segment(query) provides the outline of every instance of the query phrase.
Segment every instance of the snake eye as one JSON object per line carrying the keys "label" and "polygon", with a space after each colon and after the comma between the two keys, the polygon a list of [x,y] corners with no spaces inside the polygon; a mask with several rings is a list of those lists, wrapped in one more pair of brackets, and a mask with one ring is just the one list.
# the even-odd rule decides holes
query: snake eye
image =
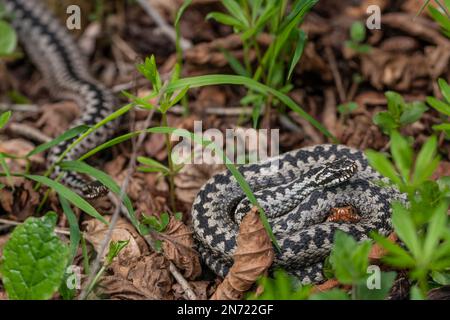
{"label": "snake eye", "polygon": [[333,186],[346,181],[350,179],[354,175],[357,170],[357,166],[355,162],[349,159],[345,158],[341,158],[324,164],[320,169],[316,175],[315,180],[317,183],[323,186]]}

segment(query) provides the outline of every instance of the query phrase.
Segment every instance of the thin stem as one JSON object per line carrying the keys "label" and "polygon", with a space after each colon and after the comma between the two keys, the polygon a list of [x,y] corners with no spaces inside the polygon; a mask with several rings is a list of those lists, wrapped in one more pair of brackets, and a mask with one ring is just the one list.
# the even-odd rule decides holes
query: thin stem
{"label": "thin stem", "polygon": [[[168,173],[169,187],[170,205],[173,212],[176,212],[175,193],[175,187],[174,178],[175,172],[173,162],[171,155],[172,153],[172,144],[170,138],[170,134],[166,132],[165,136],[166,142],[166,148],[168,159],[169,175]],[[167,114],[163,112],[162,117],[162,124],[164,127],[168,127]]]}

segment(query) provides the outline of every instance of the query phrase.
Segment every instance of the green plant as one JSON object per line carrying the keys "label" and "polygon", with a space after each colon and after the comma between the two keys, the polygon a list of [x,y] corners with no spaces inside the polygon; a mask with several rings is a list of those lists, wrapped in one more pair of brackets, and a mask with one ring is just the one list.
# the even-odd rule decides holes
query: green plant
{"label": "green plant", "polygon": [[107,254],[106,255],[105,260],[102,266],[88,286],[86,296],[91,292],[98,283],[101,277],[105,271],[111,264],[113,261],[124,248],[128,245],[129,241],[129,240],[122,240],[118,241],[111,241],[109,244],[109,250]]}
{"label": "green plant", "polygon": [[12,55],[17,45],[17,36],[15,31],[9,23],[4,20],[6,16],[6,12],[2,4],[0,2],[0,57],[7,57]]}
{"label": "green plant", "polygon": [[374,234],[373,238],[389,252],[383,259],[386,263],[395,267],[410,269],[410,276],[418,285],[422,296],[426,295],[433,274],[446,274],[450,269],[450,233],[447,212],[450,201],[450,181],[448,177],[443,177],[436,181],[429,180],[439,163],[439,156],[437,156],[437,139],[433,136],[426,141],[416,157],[408,139],[402,136],[396,131],[392,131],[390,136],[391,140],[391,152],[393,161],[389,160],[386,155],[368,149],[367,156],[370,164],[408,196],[408,203],[397,202],[392,205],[392,222],[395,232],[403,243],[404,247],[391,242],[387,238]]}
{"label": "green plant", "polygon": [[364,43],[364,42],[366,38],[366,29],[365,24],[359,21],[354,21],[356,22],[353,22],[350,28],[350,40],[346,41],[345,44],[347,47],[358,53],[369,53],[371,49],[372,49],[370,45]]}
{"label": "green plant", "polygon": [[[448,37],[449,39],[450,37],[450,0],[443,0],[443,3],[439,2],[441,1],[436,0],[441,10],[442,11],[440,11],[432,6],[428,5],[428,9],[431,16],[440,26],[442,29],[442,33]],[[425,6],[427,5],[429,1],[425,1],[427,2],[423,5]]]}
{"label": "green plant", "polygon": [[379,126],[385,134],[390,134],[391,130],[396,130],[414,122],[418,120],[427,109],[426,105],[424,103],[416,101],[417,102],[406,103],[401,95],[392,91],[387,91],[385,94],[387,101],[387,111],[380,112],[374,115],[373,122]]}
{"label": "green plant", "polygon": [[444,79],[440,78],[438,81],[438,83],[441,93],[444,98],[443,102],[434,97],[427,97],[426,101],[429,105],[435,109],[443,115],[443,123],[438,125],[434,125],[432,129],[444,131],[447,137],[450,137],[450,125],[449,121],[450,113],[450,87],[448,83]]}
{"label": "green plant", "polygon": [[11,235],[3,250],[3,255],[1,263],[1,275],[3,284],[8,295],[9,299],[50,299],[59,287],[63,278],[69,257],[69,249],[59,238],[54,232],[54,230],[57,220],[57,216],[54,212],[50,212],[41,218],[30,217],[21,225],[15,228]]}
{"label": "green plant", "polygon": [[[225,50],[225,55],[234,71],[241,76],[251,78],[283,93],[287,94],[293,87],[290,81],[293,71],[301,57],[307,38],[305,33],[298,28],[307,13],[315,4],[318,0],[297,0],[293,1],[283,0],[279,1],[261,0],[252,1],[238,0],[221,0],[228,13],[213,12],[206,17],[211,18],[223,24],[233,27],[234,32],[240,35],[242,41],[244,54],[244,65]],[[253,105],[253,124],[255,128],[261,115],[265,111],[266,115],[270,114],[271,107],[279,105],[279,101],[271,94],[266,95],[259,92],[251,91],[241,100],[242,104]],[[257,39],[264,31],[272,37],[272,41],[267,48],[263,51]],[[251,53],[255,53],[257,62],[255,66],[252,64]]]}

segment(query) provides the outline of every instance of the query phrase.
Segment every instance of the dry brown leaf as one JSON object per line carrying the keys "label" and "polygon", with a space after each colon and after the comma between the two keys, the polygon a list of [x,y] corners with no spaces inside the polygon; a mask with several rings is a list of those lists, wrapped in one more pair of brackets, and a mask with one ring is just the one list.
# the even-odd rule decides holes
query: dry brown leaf
{"label": "dry brown leaf", "polygon": [[[372,246],[370,253],[369,254],[369,260],[373,263],[380,262],[380,259],[384,256],[386,255],[387,251],[383,247],[376,243]],[[394,243],[398,240],[397,236],[393,231],[388,237],[389,240]]]}
{"label": "dry brown leaf", "polygon": [[240,226],[239,234],[237,238],[237,248],[234,257],[234,263],[229,272],[225,278],[211,298],[213,300],[234,300],[241,299],[244,293],[249,290],[256,280],[268,270],[272,263],[274,258],[274,253],[271,241],[259,217],[258,209],[254,207],[243,219]]}
{"label": "dry brown leaf", "polygon": [[41,129],[44,134],[55,137],[63,133],[71,124],[76,117],[80,114],[80,110],[77,105],[77,104],[71,101],[65,101],[56,103],[52,104],[48,104],[41,107],[43,111],[42,115],[37,122],[37,126]]}
{"label": "dry brown leaf", "polygon": [[321,284],[313,286],[311,294],[312,293],[316,293],[321,292],[328,291],[340,285],[338,280],[334,279],[330,279],[325,282]]}
{"label": "dry brown leaf", "polygon": [[185,165],[175,177],[176,194],[178,199],[184,202],[191,203],[193,202],[197,194],[199,189],[203,186],[206,181],[215,174],[223,171],[225,167],[222,165],[211,165],[205,164],[199,165],[189,164]]}
{"label": "dry brown leaf", "polygon": [[[18,138],[19,139],[11,139],[4,141],[0,141],[0,152],[1,152],[19,157],[23,157],[27,155],[31,151],[35,148],[35,145],[26,140]],[[6,161],[11,171],[23,172],[27,165],[27,161],[24,159],[11,159],[7,158]],[[41,164],[46,163],[42,154],[37,154],[30,157],[31,162],[37,164]]]}
{"label": "dry brown leaf", "polygon": [[162,245],[163,253],[165,257],[176,265],[178,269],[183,270],[183,276],[187,279],[194,279],[201,274],[201,270],[200,259],[197,251],[194,250],[194,242],[192,236],[192,231],[183,222],[171,217],[170,221],[164,233]]}
{"label": "dry brown leaf", "polygon": [[[209,281],[190,281],[189,284],[199,300],[207,300],[209,296],[210,296],[216,291],[218,283]],[[172,287],[173,292],[175,300],[185,300],[185,291],[179,283],[175,283]]]}
{"label": "dry brown leaf", "polygon": [[14,216],[17,220],[22,221],[33,214],[39,203],[40,196],[38,192],[34,190],[32,182],[20,177],[12,177],[12,181],[14,186],[14,190],[9,187],[8,179],[1,177],[0,182],[8,186],[0,190],[0,206],[8,213]]}
{"label": "dry brown leaf", "polygon": [[174,299],[171,293],[173,280],[168,269],[168,262],[161,254],[153,253],[134,260],[133,258],[128,274],[116,274],[103,277],[100,284],[103,292],[108,295],[113,299],[139,300],[146,299]]}
{"label": "dry brown leaf", "polygon": [[[133,258],[137,258],[149,251],[144,239],[137,233],[132,225],[126,220],[122,218],[119,218],[112,233],[111,240],[109,241],[129,241],[128,245],[121,251],[116,259],[119,263],[118,265],[114,264],[117,268],[116,273],[127,273],[129,267],[129,263]],[[92,219],[83,223],[85,226],[85,237],[93,246],[96,252],[100,250],[103,240],[107,233],[109,227],[96,219]],[[111,217],[105,217],[108,222]],[[108,254],[104,251],[104,255]]]}

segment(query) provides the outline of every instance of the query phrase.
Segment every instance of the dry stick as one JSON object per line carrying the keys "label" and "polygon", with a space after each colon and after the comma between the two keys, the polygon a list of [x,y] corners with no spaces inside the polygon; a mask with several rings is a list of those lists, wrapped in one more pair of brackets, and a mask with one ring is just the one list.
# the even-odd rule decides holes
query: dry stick
{"label": "dry stick", "polygon": [[31,104],[0,104],[0,111],[8,111],[27,112],[39,112],[39,108],[37,105]]}
{"label": "dry stick", "polygon": [[[4,225],[13,226],[17,226],[23,224],[23,222],[21,222],[10,220],[4,219],[0,219],[0,224]],[[57,233],[66,235],[70,235],[70,231],[66,229],[62,228],[55,228],[55,232]]]}
{"label": "dry stick", "polygon": [[[136,0],[144,10],[157,25],[161,31],[163,33],[175,43],[176,43],[176,33],[173,27],[166,23],[164,19],[161,16],[156,9],[154,9],[148,0]],[[192,47],[192,43],[186,39],[182,38],[180,40],[181,49],[186,50]]]}
{"label": "dry stick", "polygon": [[[121,206],[117,204],[115,210],[111,218],[109,226],[108,231],[103,240],[99,251],[96,258],[92,264],[90,269],[90,273],[87,282],[79,296],[79,300],[84,300],[89,293],[88,290],[91,286],[91,282],[95,279],[96,275],[100,268],[101,262],[103,256],[112,236],[113,231],[121,212]],[[130,179],[134,169],[137,152],[144,140],[146,134],[145,132],[138,135],[137,143],[133,143],[133,148],[129,163],[127,170],[127,174],[122,184],[119,196],[117,202],[120,203],[124,196],[128,187]],[[147,127],[150,123],[154,113],[153,109],[147,117],[145,121],[145,127]]]}
{"label": "dry stick", "polygon": [[39,130],[35,128],[25,124],[16,123],[12,123],[7,126],[7,130],[12,133],[35,141],[41,143],[45,143],[51,141],[52,139],[48,136],[44,134]]}
{"label": "dry stick", "polygon": [[346,96],[342,81],[342,79],[338,69],[335,57],[333,53],[333,52],[329,46],[325,46],[325,52],[327,56],[327,59],[329,63],[335,82],[337,90],[339,95],[340,101],[342,103],[346,101]]}

